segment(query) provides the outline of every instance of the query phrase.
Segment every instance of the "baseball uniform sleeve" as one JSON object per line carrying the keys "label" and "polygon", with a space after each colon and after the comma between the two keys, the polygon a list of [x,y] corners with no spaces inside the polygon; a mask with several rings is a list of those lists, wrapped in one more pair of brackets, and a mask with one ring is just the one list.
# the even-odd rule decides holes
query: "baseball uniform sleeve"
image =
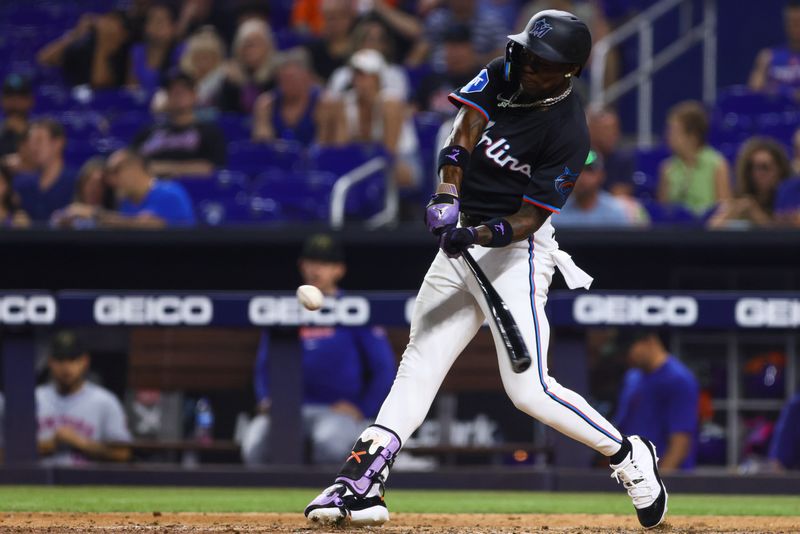
{"label": "baseball uniform sleeve", "polygon": [[494,117],[497,107],[497,97],[502,87],[504,64],[503,58],[496,58],[484,68],[468,83],[448,96],[451,103],[458,107],[467,106],[479,111],[488,122]]}
{"label": "baseball uniform sleeve", "polygon": [[798,394],[783,408],[775,428],[770,446],[769,455],[770,459],[777,460],[784,468],[791,469],[800,468],[800,394]]}
{"label": "baseball uniform sleeve", "polygon": [[256,358],[254,376],[254,390],[257,404],[269,398],[270,393],[269,388],[269,378],[268,374],[269,356],[269,335],[268,330],[263,330],[259,342]]}
{"label": "baseball uniform sleeve", "polygon": [[589,150],[588,136],[572,136],[569,132],[564,131],[554,134],[542,159],[543,163],[534,169],[529,182],[523,194],[523,201],[554,213],[559,213],[570,194],[585,163]]}
{"label": "baseball uniform sleeve", "polygon": [[126,417],[122,406],[120,402],[114,395],[109,392],[106,398],[104,412],[103,429],[97,440],[101,442],[127,442],[131,441],[131,435],[127,425]]}
{"label": "baseball uniform sleeve", "polygon": [[697,383],[692,376],[681,376],[680,379],[675,381],[674,386],[670,391],[669,403],[667,407],[666,420],[667,424],[668,434],[683,433],[695,434],[698,426],[698,410],[699,388]]}
{"label": "baseball uniform sleeve", "polygon": [[381,404],[389,392],[396,372],[396,362],[394,354],[384,329],[380,327],[365,327],[357,329],[356,336],[358,347],[362,354],[362,360],[367,368],[365,369],[367,378],[362,394],[357,404],[362,413],[368,418],[376,417]]}

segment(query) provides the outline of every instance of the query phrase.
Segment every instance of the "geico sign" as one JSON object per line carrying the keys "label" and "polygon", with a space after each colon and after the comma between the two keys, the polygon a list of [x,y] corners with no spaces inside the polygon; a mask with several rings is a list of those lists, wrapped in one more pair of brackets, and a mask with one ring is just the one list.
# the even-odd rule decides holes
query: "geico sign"
{"label": "geico sign", "polygon": [[15,325],[29,324],[38,325],[45,325],[55,323],[57,308],[56,303],[53,297],[44,295],[32,296],[10,295],[0,296],[0,324]]}
{"label": "geico sign", "polygon": [[103,325],[206,325],[210,323],[213,317],[213,305],[209,297],[199,296],[99,296],[94,303],[94,318],[97,323]]}
{"label": "geico sign", "polygon": [[354,297],[326,298],[322,308],[316,311],[310,311],[301,306],[295,297],[264,297],[253,297],[249,302],[248,311],[249,321],[254,325],[260,326],[283,325],[301,325],[299,324],[357,326],[367,324],[370,317],[370,309],[369,302],[364,297]]}
{"label": "geico sign", "polygon": [[573,317],[577,323],[591,325],[634,325],[638,324],[652,326],[666,325],[675,326],[687,326],[692,325],[696,322],[698,315],[698,304],[694,298],[683,296],[617,296],[584,295],[576,298],[573,305]]}
{"label": "geico sign", "polygon": [[795,328],[800,326],[800,300],[776,298],[743,298],[737,301],[735,308],[735,317],[737,325],[743,327]]}

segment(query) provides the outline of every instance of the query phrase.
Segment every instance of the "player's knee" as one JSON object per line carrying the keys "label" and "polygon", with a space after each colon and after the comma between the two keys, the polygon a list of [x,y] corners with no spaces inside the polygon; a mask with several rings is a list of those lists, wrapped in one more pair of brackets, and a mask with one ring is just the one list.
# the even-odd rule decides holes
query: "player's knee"
{"label": "player's knee", "polygon": [[550,420],[552,416],[550,409],[549,411],[550,400],[546,393],[540,388],[530,388],[530,389],[510,395],[511,400],[516,408],[534,418],[545,424],[550,424]]}

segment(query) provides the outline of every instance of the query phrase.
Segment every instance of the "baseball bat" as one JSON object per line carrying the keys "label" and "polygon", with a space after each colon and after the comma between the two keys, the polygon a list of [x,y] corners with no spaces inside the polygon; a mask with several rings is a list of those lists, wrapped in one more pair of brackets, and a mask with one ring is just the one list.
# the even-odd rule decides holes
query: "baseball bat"
{"label": "baseball bat", "polygon": [[476,261],[467,250],[462,253],[468,266],[474,275],[488,306],[494,322],[504,343],[512,369],[516,373],[521,373],[527,370],[531,365],[532,361],[520,332],[518,326],[506,304],[494,288]]}

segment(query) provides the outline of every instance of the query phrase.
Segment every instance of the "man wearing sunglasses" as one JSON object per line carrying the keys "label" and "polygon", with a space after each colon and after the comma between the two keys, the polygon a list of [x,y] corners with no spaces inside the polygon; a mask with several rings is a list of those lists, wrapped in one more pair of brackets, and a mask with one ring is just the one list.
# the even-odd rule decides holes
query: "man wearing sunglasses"
{"label": "man wearing sunglasses", "polygon": [[[311,502],[304,513],[310,520],[325,523],[381,524],[389,519],[382,488],[398,450],[423,421],[448,370],[491,312],[461,253],[469,249],[513,315],[534,363],[526,370],[516,374],[501,349],[497,359],[505,390],[518,409],[608,457],[615,478],[623,483],[633,501],[640,522],[649,529],[664,521],[667,495],[657,471],[655,450],[651,442],[638,436],[624,436],[576,393],[558,384],[547,372],[549,328],[543,306],[557,265],[570,288],[589,287],[593,279],[576,266],[555,240],[550,215],[559,212],[571,193],[589,152],[589,136],[583,107],[573,90],[573,78],[579,75],[591,52],[591,35],[586,25],[569,12],[550,10],[537,13],[521,33],[509,36],[505,56],[493,60],[469,83],[449,96],[452,103],[460,108],[438,160],[440,184],[426,208],[426,225],[439,240],[440,250],[426,276],[416,300],[411,323],[411,336],[394,383],[373,425],[364,430],[333,484]],[[490,323],[497,347],[505,346],[496,325]]]}

